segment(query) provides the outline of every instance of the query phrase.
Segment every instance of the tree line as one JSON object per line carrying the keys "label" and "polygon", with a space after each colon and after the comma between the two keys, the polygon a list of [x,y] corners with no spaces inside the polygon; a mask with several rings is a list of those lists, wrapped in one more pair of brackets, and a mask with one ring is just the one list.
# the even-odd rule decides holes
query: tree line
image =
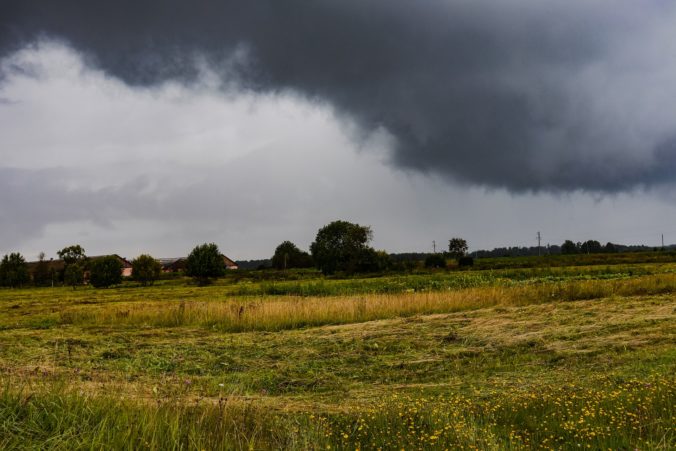
{"label": "tree line", "polygon": [[[87,283],[96,288],[105,288],[121,284],[123,265],[119,258],[113,255],[93,258],[87,256],[83,247],[79,245],[73,245],[64,248],[57,252],[63,267],[56,268],[55,262],[44,260],[44,253],[40,253],[39,260],[30,272],[28,264],[20,253],[12,253],[4,256],[0,263],[0,286],[15,288],[32,285],[40,287],[60,285],[70,286],[74,289]],[[216,244],[204,244],[195,248],[186,260],[186,274],[195,278],[200,285],[214,277],[219,277],[225,273],[225,264]],[[132,271],[131,279],[144,286],[151,285],[160,277],[162,266],[158,260],[147,254],[142,254],[131,261]]]}
{"label": "tree line", "polygon": [[[280,270],[299,268],[316,268],[326,275],[411,270],[424,258],[424,266],[428,268],[446,268],[449,259],[455,260],[458,266],[473,266],[473,257],[537,255],[543,248],[498,248],[491,251],[477,251],[469,256],[467,241],[457,237],[449,239],[447,251],[429,254],[409,254],[391,255],[384,251],[369,246],[374,233],[370,227],[338,219],[320,228],[307,253],[290,241],[284,241],[277,246],[269,262],[271,267]],[[87,283],[100,289],[122,283],[122,264],[117,256],[88,258],[83,247],[77,244],[63,248],[57,253],[63,266],[56,269],[52,261],[45,261],[43,252],[30,272],[24,257],[18,253],[6,254],[0,262],[0,286],[11,287],[20,287],[28,285],[45,286],[61,284],[75,288]],[[225,262],[216,243],[206,243],[195,247],[186,259],[184,275],[194,278],[195,283],[201,286],[211,283],[214,279],[224,276],[226,272]],[[567,239],[561,246],[552,246],[547,248],[550,253],[570,254],[593,253],[611,253],[625,251],[630,247],[607,243],[604,247],[595,239],[576,243]],[[162,268],[160,262],[148,254],[143,254],[132,260],[132,279],[143,285],[152,285],[160,276]]]}
{"label": "tree line", "polygon": [[[85,249],[81,246],[76,244],[63,248],[57,252],[62,266],[57,266],[53,260],[45,260],[45,254],[40,252],[39,259],[33,266],[31,271],[24,257],[19,253],[12,253],[4,256],[0,264],[0,286],[15,288],[31,285],[42,287],[60,285],[72,286],[74,289],[79,286],[88,283],[97,288],[104,288],[121,283],[123,266],[118,257],[112,255],[94,258],[89,258],[85,253]],[[133,274],[132,278],[144,285],[150,284],[159,277],[161,269],[160,263],[149,255],[141,255],[132,261]]]}
{"label": "tree line", "polygon": [[[276,248],[271,260],[272,266],[279,270],[316,267],[324,274],[375,272],[397,268],[397,263],[384,251],[378,251],[369,245],[373,235],[371,227],[340,220],[336,220],[319,229],[308,253],[300,249],[291,241],[284,241]],[[44,260],[44,253],[29,273],[28,265],[21,254],[13,253],[5,256],[0,264],[0,286],[19,287],[27,285],[45,286],[61,284],[75,288],[86,283],[98,288],[108,287],[122,283],[122,264],[116,256],[99,257],[94,259],[88,258],[82,245],[71,245],[57,252],[63,267],[55,270],[53,262]],[[227,268],[217,245],[213,243],[205,243],[194,248],[186,260],[185,275],[193,278],[198,285],[207,285],[217,278],[224,276]],[[132,261],[132,279],[144,285],[151,284],[160,277],[161,264],[152,256],[143,254]]]}
{"label": "tree line", "polygon": [[[351,274],[358,273],[379,272],[389,270],[412,270],[411,264],[416,262],[394,258],[385,251],[378,251],[368,245],[374,235],[370,227],[339,220],[331,223],[319,229],[314,242],[310,245],[310,253],[302,251],[293,242],[285,241],[277,247],[271,260],[271,266],[276,269],[281,269],[315,267],[326,275],[338,273]],[[466,240],[459,238],[452,238],[449,242],[447,252],[437,253],[427,256],[424,263],[427,268],[436,268],[447,267],[447,258],[456,259],[460,267],[473,265],[473,258],[467,255],[468,246]]]}

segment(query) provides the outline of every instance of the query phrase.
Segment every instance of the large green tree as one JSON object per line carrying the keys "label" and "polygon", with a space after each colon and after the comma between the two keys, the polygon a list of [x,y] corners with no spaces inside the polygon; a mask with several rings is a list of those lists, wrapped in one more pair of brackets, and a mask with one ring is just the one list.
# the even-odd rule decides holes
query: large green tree
{"label": "large green tree", "polygon": [[87,259],[84,248],[77,244],[66,247],[56,253],[64,263],[63,278],[64,284],[72,286],[74,290],[78,285],[82,285],[84,281],[84,273],[87,263]]}
{"label": "large green tree", "polygon": [[85,251],[83,247],[79,245],[73,245],[64,248],[57,252],[58,257],[63,260],[66,265],[83,262],[86,258]]}
{"label": "large green tree", "polygon": [[226,271],[225,263],[217,245],[213,243],[205,243],[194,248],[188,257],[186,263],[186,275],[192,277],[201,287],[211,283],[212,279],[220,277],[224,275]]}
{"label": "large green tree", "polygon": [[19,253],[13,253],[4,256],[0,263],[0,285],[14,288],[22,286],[29,282],[30,279],[27,265],[23,256]]}
{"label": "large green tree", "polygon": [[377,270],[382,260],[379,254],[367,245],[372,238],[372,232],[370,227],[339,220],[331,223],[319,229],[315,239],[310,248],[315,265],[325,274],[331,274],[340,271],[347,273]]}
{"label": "large green tree", "polygon": [[301,268],[305,268],[313,266],[312,258],[308,253],[301,250],[293,243],[290,241],[283,241],[276,249],[271,261],[272,266],[277,269]]}
{"label": "large green tree", "polygon": [[151,285],[159,278],[162,266],[161,263],[151,256],[146,254],[142,254],[132,261],[132,279],[140,283],[144,286]]}
{"label": "large green tree", "polygon": [[121,283],[122,279],[122,273],[123,265],[117,257],[113,256],[104,257],[93,259],[90,263],[90,274],[89,281],[91,285],[97,288],[106,288]]}
{"label": "large green tree", "polygon": [[449,247],[448,251],[451,257],[456,258],[454,259],[459,259],[464,256],[467,252],[468,248],[467,241],[461,238],[456,237],[449,240]]}

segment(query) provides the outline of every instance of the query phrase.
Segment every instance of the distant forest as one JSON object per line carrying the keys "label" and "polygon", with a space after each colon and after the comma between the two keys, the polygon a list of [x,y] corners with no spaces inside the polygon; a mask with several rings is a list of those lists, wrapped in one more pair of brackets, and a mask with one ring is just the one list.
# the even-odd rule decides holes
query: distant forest
{"label": "distant forest", "polygon": [[[590,240],[590,241],[574,243],[568,240],[562,245],[544,245],[539,248],[535,246],[529,247],[501,247],[490,250],[479,250],[469,253],[475,258],[521,257],[528,256],[569,254],[580,253],[605,253],[628,252],[645,252],[658,250],[662,248],[642,245],[625,245],[613,243],[602,245],[598,241]],[[389,254],[393,261],[423,261],[434,253],[416,252],[394,253]],[[236,262],[240,269],[258,269],[271,267],[271,259],[241,260]],[[676,244],[664,246],[664,250],[676,251]]]}
{"label": "distant forest", "polygon": [[[590,241],[583,243],[578,243],[566,242],[575,246],[566,249],[565,245],[544,245],[539,248],[537,246],[527,247],[506,247],[496,248],[492,250],[480,250],[469,253],[476,258],[510,257],[565,254],[584,253],[598,253],[643,252],[659,250],[662,247],[653,247],[642,245],[626,245],[611,243],[601,246],[598,242]],[[676,250],[676,245],[665,246],[664,250]]]}

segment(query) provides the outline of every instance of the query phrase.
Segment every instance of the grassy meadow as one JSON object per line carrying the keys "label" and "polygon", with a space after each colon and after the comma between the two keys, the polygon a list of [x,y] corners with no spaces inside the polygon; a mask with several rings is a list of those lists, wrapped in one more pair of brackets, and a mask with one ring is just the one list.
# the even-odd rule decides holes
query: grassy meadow
{"label": "grassy meadow", "polygon": [[676,441],[676,263],[672,257],[638,257],[610,261],[589,256],[548,264],[506,259],[491,269],[479,259],[476,269],[408,273],[338,279],[325,278],[312,271],[232,273],[210,286],[198,288],[185,279],[164,280],[149,288],[127,283],[112,289],[35,288],[0,291],[0,449],[578,449],[675,449]]}

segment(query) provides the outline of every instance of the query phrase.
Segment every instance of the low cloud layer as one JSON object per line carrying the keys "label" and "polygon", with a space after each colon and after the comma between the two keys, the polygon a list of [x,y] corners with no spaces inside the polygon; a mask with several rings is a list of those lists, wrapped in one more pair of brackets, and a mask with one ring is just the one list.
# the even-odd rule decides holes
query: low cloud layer
{"label": "low cloud layer", "polygon": [[38,39],[60,39],[87,55],[88,63],[132,86],[157,86],[170,80],[199,83],[206,67],[218,78],[221,90],[236,89],[258,93],[289,93],[328,105],[359,129],[354,137],[380,130],[392,135],[390,163],[399,168],[438,175],[450,182],[505,189],[515,192],[537,191],[560,192],[581,190],[606,193],[673,184],[676,165],[676,54],[671,43],[676,42],[676,4],[656,0],[615,2],[576,0],[566,2],[463,0],[433,0],[418,2],[400,0],[284,1],[112,1],[106,2],[9,0],[0,7],[0,49],[6,55]]}

